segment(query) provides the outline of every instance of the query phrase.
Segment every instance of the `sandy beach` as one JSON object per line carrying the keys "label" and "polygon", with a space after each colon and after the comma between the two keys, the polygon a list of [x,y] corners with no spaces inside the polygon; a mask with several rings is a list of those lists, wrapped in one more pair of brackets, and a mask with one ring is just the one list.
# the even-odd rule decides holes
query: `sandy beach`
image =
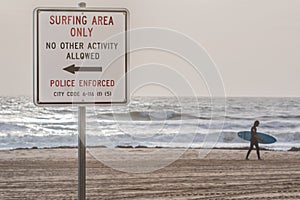
{"label": "sandy beach", "polygon": [[[198,159],[198,150],[190,149],[176,161],[166,167],[150,173],[142,173],[136,174],[121,172],[110,168],[104,165],[87,153],[87,199],[212,199],[300,199],[300,152],[280,151],[261,151],[263,160],[257,161],[255,151],[251,155],[249,161],[244,160],[247,150],[227,150],[213,149],[204,159]],[[0,199],[77,199],[77,148],[67,148],[65,149],[36,149],[4,150],[0,151]],[[152,150],[148,148],[140,149],[122,149],[122,151],[139,152]],[[103,148],[98,151],[109,154],[109,150]],[[170,154],[177,149],[166,149]]]}

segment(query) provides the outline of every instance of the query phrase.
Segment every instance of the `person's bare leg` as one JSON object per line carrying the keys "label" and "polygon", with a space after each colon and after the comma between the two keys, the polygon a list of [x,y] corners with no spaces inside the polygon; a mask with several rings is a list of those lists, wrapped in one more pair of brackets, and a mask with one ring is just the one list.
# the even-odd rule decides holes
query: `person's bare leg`
{"label": "person's bare leg", "polygon": [[252,149],[253,149],[253,144],[251,142],[250,147],[247,154],[246,159],[246,160],[250,160],[248,158]]}
{"label": "person's bare leg", "polygon": [[255,144],[256,149],[258,158],[258,160],[261,160],[259,148],[258,142],[257,144]]}

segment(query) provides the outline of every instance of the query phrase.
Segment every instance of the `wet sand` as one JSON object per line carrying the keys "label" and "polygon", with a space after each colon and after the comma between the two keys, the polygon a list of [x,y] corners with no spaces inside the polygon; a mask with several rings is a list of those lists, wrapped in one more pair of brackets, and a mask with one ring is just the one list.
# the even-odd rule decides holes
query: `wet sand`
{"label": "wet sand", "polygon": [[[261,151],[263,160],[257,161],[255,151],[252,152],[249,161],[244,160],[247,150],[212,150],[204,159],[198,159],[198,150],[192,149],[187,151],[177,160],[166,167],[153,172],[136,174],[121,172],[107,167],[87,153],[87,199],[187,199],[275,199],[300,199],[300,153],[284,151]],[[4,150],[0,151],[0,199],[77,199],[77,149],[70,148],[68,149],[48,149]],[[139,149],[121,149],[125,152],[142,152],[153,151],[149,148]],[[103,148],[98,151],[109,154],[107,149]],[[177,149],[165,149],[169,154]]]}

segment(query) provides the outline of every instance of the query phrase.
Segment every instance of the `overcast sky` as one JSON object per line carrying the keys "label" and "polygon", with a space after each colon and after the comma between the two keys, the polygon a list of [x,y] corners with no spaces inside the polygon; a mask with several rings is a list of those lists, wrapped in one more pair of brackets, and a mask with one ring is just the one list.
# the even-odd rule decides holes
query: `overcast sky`
{"label": "overcast sky", "polygon": [[[192,38],[204,47],[217,66],[224,83],[226,96],[300,96],[300,10],[300,0],[150,0],[105,0],[95,0],[86,2],[89,7],[124,7],[130,10],[130,28],[151,27],[159,27],[176,30]],[[11,0],[3,1],[0,10],[0,24],[1,28],[0,47],[1,60],[0,87],[0,95],[32,95],[33,69],[33,8],[38,7],[76,7],[79,1],[63,0],[39,0]],[[149,51],[140,56],[133,56],[130,61],[134,65],[141,62],[137,59],[150,58],[153,52]],[[143,94],[155,94],[157,88],[144,88]],[[193,87],[198,87],[195,79]]]}

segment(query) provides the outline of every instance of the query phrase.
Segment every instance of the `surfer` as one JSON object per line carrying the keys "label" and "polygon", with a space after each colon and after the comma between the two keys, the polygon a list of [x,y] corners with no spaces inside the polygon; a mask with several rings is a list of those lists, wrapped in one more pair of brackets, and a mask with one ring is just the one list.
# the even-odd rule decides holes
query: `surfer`
{"label": "surfer", "polygon": [[260,155],[258,141],[259,139],[257,135],[257,127],[259,126],[259,122],[257,119],[254,123],[254,124],[251,129],[251,135],[250,144],[250,148],[247,154],[246,159],[247,161],[248,159],[248,158],[252,149],[253,149],[253,146],[257,147],[256,148],[258,159],[261,160]]}

